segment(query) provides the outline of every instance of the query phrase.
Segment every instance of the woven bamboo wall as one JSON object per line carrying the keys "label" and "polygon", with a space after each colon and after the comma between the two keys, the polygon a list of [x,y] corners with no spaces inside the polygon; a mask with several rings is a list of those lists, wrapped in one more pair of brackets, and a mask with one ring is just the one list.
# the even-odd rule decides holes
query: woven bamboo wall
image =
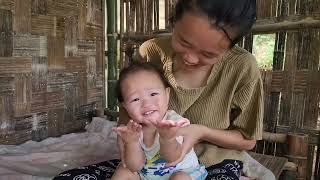
{"label": "woven bamboo wall", "polygon": [[[261,70],[262,76],[264,82],[265,98],[265,108],[264,125],[265,131],[271,132],[305,134],[309,134],[309,150],[307,160],[308,166],[305,170],[309,180],[313,174],[313,169],[316,177],[319,172],[319,157],[320,147],[316,148],[318,143],[320,143],[319,136],[320,129],[319,126],[319,106],[320,76],[319,67],[320,45],[320,0],[257,0],[258,19],[252,30],[252,32],[238,44],[252,52],[253,35],[258,34],[276,34],[273,64],[272,71]],[[121,17],[120,26],[121,48],[120,65],[124,65],[131,59],[132,55],[141,42],[159,35],[159,33],[170,33],[171,29],[169,24],[168,19],[174,6],[175,0],[120,0],[120,13]],[[259,153],[283,156],[286,156],[286,150],[284,145],[264,142],[259,142],[256,149]],[[165,21],[165,29],[159,29],[159,11],[164,11]],[[163,6],[165,10],[161,9]]]}
{"label": "woven bamboo wall", "polygon": [[104,9],[103,1],[99,0],[0,0],[0,144],[19,144],[27,140],[39,140],[76,131],[83,129],[85,125],[95,113],[97,109],[102,109],[103,105],[104,89],[104,40],[103,21]]}

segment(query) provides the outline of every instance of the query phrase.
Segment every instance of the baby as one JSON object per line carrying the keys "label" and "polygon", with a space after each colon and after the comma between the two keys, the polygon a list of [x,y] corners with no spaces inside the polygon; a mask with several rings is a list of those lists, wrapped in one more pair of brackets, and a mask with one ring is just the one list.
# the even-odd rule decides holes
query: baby
{"label": "baby", "polygon": [[189,151],[180,163],[171,166],[170,164],[178,159],[181,154],[181,145],[183,141],[183,137],[178,135],[180,129],[189,124],[189,120],[182,117],[172,110],[168,110],[168,106],[170,89],[169,84],[161,71],[149,63],[141,63],[135,62],[128,67],[122,70],[120,74],[117,86],[118,90],[118,100],[125,109],[132,120],[130,120],[126,126],[119,126],[112,129],[117,133],[124,143],[124,153],[122,161],[125,164],[120,164],[112,178],[114,180],[137,180],[141,179],[178,180],[203,180],[207,175],[205,167],[199,163],[196,155],[193,149]]}

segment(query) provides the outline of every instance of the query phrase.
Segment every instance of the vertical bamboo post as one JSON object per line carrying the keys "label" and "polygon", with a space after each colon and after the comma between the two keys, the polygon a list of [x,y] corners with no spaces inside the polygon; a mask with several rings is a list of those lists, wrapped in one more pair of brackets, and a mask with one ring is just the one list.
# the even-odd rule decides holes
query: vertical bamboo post
{"label": "vertical bamboo post", "polygon": [[124,66],[125,61],[125,57],[123,47],[123,43],[124,27],[124,0],[120,0],[120,67],[119,67],[121,70]]}
{"label": "vertical bamboo post", "polygon": [[[117,18],[116,11],[116,0],[107,0],[107,19],[108,21],[107,32],[108,52],[107,50],[108,62],[108,93],[107,97],[108,101],[108,109],[115,111],[117,110],[117,102],[115,88],[117,77],[117,40],[116,21],[117,21],[116,16]],[[115,117],[111,117],[111,120],[116,120]]]}
{"label": "vertical bamboo post", "polygon": [[153,3],[154,8],[153,11],[154,9],[154,30],[157,31],[159,30],[159,0],[154,0],[154,5]]}
{"label": "vertical bamboo post", "polygon": [[294,163],[298,165],[298,170],[297,179],[301,180],[305,180],[307,176],[306,171],[307,173],[307,167],[308,147],[308,135],[288,134],[287,138],[288,146],[288,155],[285,156],[287,156],[289,161]]}

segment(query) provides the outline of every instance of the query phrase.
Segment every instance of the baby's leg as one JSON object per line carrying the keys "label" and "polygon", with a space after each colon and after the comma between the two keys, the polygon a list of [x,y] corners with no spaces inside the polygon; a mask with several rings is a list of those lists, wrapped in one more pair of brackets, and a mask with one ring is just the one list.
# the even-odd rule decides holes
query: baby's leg
{"label": "baby's leg", "polygon": [[140,180],[140,176],[136,173],[131,172],[130,170],[122,166],[124,165],[120,164],[119,165],[116,170],[111,179],[112,180]]}
{"label": "baby's leg", "polygon": [[192,179],[187,173],[180,171],[181,172],[177,172],[173,174],[170,176],[170,180],[192,180]]}

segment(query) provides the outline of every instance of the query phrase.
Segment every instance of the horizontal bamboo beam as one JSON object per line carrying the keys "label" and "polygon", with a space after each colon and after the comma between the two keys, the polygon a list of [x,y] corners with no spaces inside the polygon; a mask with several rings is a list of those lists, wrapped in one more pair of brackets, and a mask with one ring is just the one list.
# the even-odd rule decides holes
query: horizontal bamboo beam
{"label": "horizontal bamboo beam", "polygon": [[274,17],[276,18],[257,20],[252,29],[253,34],[264,33],[268,33],[280,31],[295,30],[310,28],[320,28],[320,17],[304,16],[289,16],[285,17]]}
{"label": "horizontal bamboo beam", "polygon": [[270,142],[285,143],[287,139],[287,134],[281,133],[277,133],[263,132],[263,140]]}
{"label": "horizontal bamboo beam", "polygon": [[[320,28],[320,17],[314,16],[299,16],[295,15],[295,16],[280,17],[276,17],[267,19],[256,20],[258,21],[253,25],[252,32],[252,33],[256,34],[263,33],[270,33],[274,32],[292,30],[296,30],[310,28]],[[124,41],[128,40],[129,39],[135,41],[144,41],[148,39],[157,37],[163,35],[170,34],[172,33],[168,30],[158,30],[160,31],[155,31],[148,35],[142,34],[125,34],[121,35]]]}

